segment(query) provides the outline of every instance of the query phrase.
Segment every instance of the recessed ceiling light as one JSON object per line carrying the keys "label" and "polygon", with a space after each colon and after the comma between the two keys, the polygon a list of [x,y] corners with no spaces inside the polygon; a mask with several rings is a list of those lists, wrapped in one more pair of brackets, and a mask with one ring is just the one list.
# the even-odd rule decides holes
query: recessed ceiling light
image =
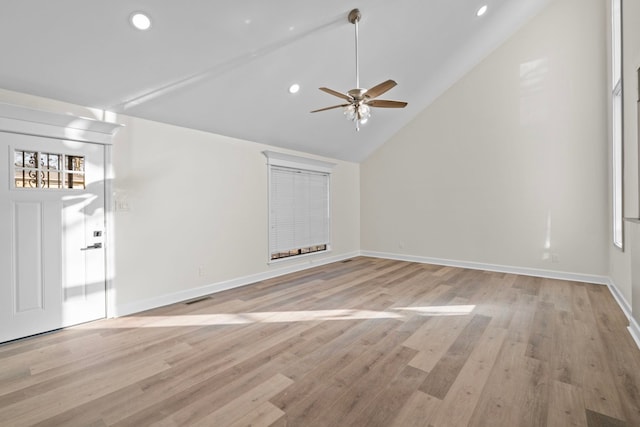
{"label": "recessed ceiling light", "polygon": [[300,89],[300,85],[296,83],[297,84],[293,84],[288,88],[289,93],[293,94],[297,93]]}
{"label": "recessed ceiling light", "polygon": [[487,11],[488,7],[487,5],[483,5],[477,10],[476,15],[477,16],[479,17],[484,15]]}
{"label": "recessed ceiling light", "polygon": [[131,24],[137,29],[142,31],[147,30],[151,27],[151,21],[148,15],[141,12],[136,12],[131,15],[130,20]]}

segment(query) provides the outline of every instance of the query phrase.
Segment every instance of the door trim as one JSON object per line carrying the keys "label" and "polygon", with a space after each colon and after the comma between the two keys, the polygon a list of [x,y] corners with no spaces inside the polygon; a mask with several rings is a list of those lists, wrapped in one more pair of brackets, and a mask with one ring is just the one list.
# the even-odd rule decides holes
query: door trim
{"label": "door trim", "polygon": [[112,160],[112,150],[113,138],[117,132],[124,125],[94,119],[39,110],[17,105],[5,103],[0,103],[0,132],[10,133],[84,142],[104,145],[104,158],[105,236],[106,314],[107,318],[116,316],[114,276],[115,268],[114,234],[113,230],[114,220],[112,188],[113,175]]}
{"label": "door trim", "polygon": [[112,144],[112,138],[123,125],[84,117],[48,112],[0,102],[0,131],[14,133],[61,139],[110,145]]}

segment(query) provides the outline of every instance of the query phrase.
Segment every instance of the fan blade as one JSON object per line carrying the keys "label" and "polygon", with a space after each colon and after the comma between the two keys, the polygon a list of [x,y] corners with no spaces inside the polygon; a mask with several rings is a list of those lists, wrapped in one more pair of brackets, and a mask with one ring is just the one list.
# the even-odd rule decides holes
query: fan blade
{"label": "fan blade", "polygon": [[407,106],[407,102],[396,101],[386,100],[372,100],[365,103],[371,107],[386,108],[403,108]]}
{"label": "fan blade", "polygon": [[312,111],[310,112],[313,113],[328,110],[337,108],[344,107],[351,105],[352,104],[340,104],[342,105],[338,105],[327,107]]}
{"label": "fan blade", "polygon": [[392,80],[388,80],[375,86],[371,88],[366,91],[365,96],[370,99],[376,98],[391,89],[398,84]]}
{"label": "fan blade", "polygon": [[352,99],[351,97],[347,95],[333,90],[325,87],[318,88],[325,92],[333,95],[348,101],[351,101]]}

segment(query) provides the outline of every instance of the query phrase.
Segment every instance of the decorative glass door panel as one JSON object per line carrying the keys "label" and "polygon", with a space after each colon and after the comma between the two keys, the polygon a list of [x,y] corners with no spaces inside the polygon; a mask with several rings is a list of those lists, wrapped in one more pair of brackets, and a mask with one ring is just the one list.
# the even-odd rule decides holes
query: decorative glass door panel
{"label": "decorative glass door panel", "polygon": [[85,161],[84,156],[75,154],[73,155],[67,154],[30,151],[19,148],[14,150],[14,182],[15,188],[36,189],[36,188],[59,189],[85,189]]}

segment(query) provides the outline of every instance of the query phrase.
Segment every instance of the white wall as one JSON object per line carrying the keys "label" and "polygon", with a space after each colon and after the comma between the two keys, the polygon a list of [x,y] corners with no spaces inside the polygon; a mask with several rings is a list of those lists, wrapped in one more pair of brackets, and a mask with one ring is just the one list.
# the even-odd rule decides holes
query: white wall
{"label": "white wall", "polygon": [[[114,151],[116,204],[126,203],[130,210],[116,212],[116,273],[119,305],[127,304],[210,284],[234,280],[296,265],[308,265],[324,258],[328,255],[317,255],[301,260],[291,260],[268,265],[268,195],[266,159],[262,153],[266,149],[285,152],[280,149],[260,144],[154,122],[123,117],[126,128],[116,136]],[[359,251],[359,165],[331,159],[336,164],[331,177],[332,235],[332,256],[345,255]],[[286,150],[290,154],[302,154]]]}
{"label": "white wall", "polygon": [[369,251],[600,276],[608,274],[607,131],[605,41],[605,4],[597,0],[556,0],[452,87],[361,165],[362,250]]}
{"label": "white wall", "polygon": [[[359,202],[359,164],[328,159],[336,164],[331,177],[332,252],[268,265],[268,249],[267,166],[262,151],[271,150],[327,160],[317,156],[311,156],[260,144],[120,115],[115,121],[125,124],[114,140],[113,152],[115,204],[120,207],[115,213],[115,275],[113,279],[117,314],[127,313],[197,295],[224,286],[237,284],[351,255],[359,250],[360,215]],[[7,102],[45,110],[100,118],[101,112],[56,101],[0,90],[0,102]]]}

